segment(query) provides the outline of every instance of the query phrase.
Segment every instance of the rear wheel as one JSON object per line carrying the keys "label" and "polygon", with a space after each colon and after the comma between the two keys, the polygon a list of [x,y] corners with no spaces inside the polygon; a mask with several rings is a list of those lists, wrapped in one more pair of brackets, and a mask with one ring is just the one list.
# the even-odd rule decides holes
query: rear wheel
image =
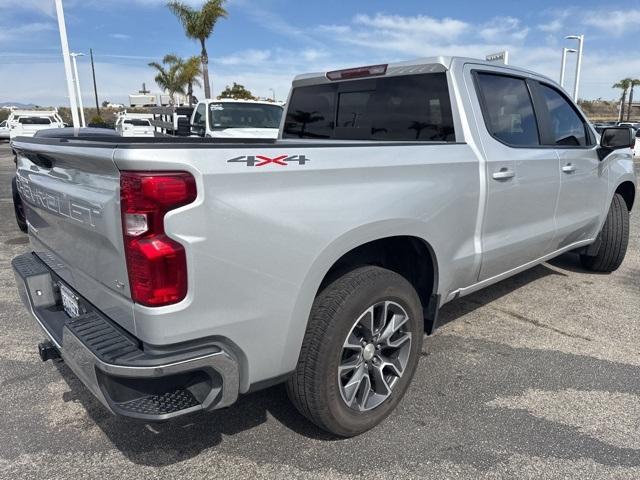
{"label": "rear wheel", "polygon": [[418,294],[408,281],[394,272],[378,267],[363,267],[346,274],[332,283],[319,294],[314,303],[296,371],[287,384],[288,395],[300,412],[320,427],[334,434],[347,437],[359,434],[377,425],[395,408],[407,390],[416,368],[424,331],[422,309]]}
{"label": "rear wheel", "polygon": [[623,197],[619,194],[615,194],[612,201],[608,214],[602,229],[596,241],[600,245],[596,255],[581,255],[581,262],[584,267],[590,270],[598,272],[613,272],[619,268],[623,261],[626,253],[629,237],[629,212]]}

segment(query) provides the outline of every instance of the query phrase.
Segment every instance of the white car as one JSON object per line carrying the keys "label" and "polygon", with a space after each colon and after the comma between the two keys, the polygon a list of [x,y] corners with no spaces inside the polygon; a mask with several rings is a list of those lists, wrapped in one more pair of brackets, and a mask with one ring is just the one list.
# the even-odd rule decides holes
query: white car
{"label": "white car", "polygon": [[634,149],[634,156],[639,157],[640,157],[640,123],[636,122],[637,123],[627,122],[619,122],[618,125],[619,126],[633,127],[636,132],[636,137]]}
{"label": "white car", "polygon": [[193,135],[211,138],[250,138],[277,139],[283,111],[282,105],[275,103],[263,101],[227,99],[214,100],[208,99],[198,103],[192,115],[191,122],[191,131]]}
{"label": "white car", "polygon": [[9,131],[10,130],[6,120],[5,120],[1,122],[0,123],[0,140],[4,139],[8,139],[10,138]]}
{"label": "white car", "polygon": [[151,120],[153,119],[153,115],[149,114],[138,114],[125,112],[117,118],[115,125],[116,130],[122,137],[155,137],[155,132],[154,128],[151,124]]}
{"label": "white car", "polygon": [[56,128],[63,128],[66,126],[56,110],[45,111],[31,110],[13,110],[7,121],[9,128],[9,138],[12,140],[17,137],[33,137],[37,131],[45,129]]}

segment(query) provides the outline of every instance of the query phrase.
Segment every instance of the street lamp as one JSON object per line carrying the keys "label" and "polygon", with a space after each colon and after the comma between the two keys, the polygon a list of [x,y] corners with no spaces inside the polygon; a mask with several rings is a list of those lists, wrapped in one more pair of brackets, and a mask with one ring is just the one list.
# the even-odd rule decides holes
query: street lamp
{"label": "street lamp", "polygon": [[269,88],[269,91],[272,92],[272,98],[275,103],[276,100],[276,94],[274,89],[273,88]]}
{"label": "street lamp", "polygon": [[578,101],[579,85],[583,53],[584,35],[571,35],[564,38],[571,40],[578,40],[578,56],[576,66],[576,70],[574,84],[574,91],[573,93],[574,101]]}
{"label": "street lamp", "polygon": [[75,84],[77,95],[78,105],[80,112],[81,123],[82,127],[86,127],[85,115],[84,112],[82,99],[77,66],[77,57],[86,55],[82,53],[70,53],[70,57],[72,58],[75,78]]}
{"label": "street lamp", "polygon": [[68,43],[62,0],[55,0],[55,4],[58,22],[64,64],[71,110],[72,119],[74,128],[79,127],[79,122],[75,94],[73,84],[73,80]]}
{"label": "street lamp", "polygon": [[575,53],[576,51],[577,50],[564,47],[566,48],[563,48],[561,67],[560,76],[560,82],[559,82],[561,87],[564,87],[565,71],[566,67],[566,63],[567,53]]}

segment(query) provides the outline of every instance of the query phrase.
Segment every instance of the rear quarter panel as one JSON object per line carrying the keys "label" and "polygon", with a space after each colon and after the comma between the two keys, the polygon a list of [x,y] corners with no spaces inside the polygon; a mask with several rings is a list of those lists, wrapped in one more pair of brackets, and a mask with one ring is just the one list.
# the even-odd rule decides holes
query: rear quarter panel
{"label": "rear quarter panel", "polygon": [[[189,170],[196,178],[199,193],[196,202],[166,215],[165,224],[168,234],[186,246],[189,272],[189,293],[183,303],[161,308],[135,307],[136,334],[148,344],[169,344],[197,338],[222,336],[234,342],[247,357],[241,385],[245,392],[250,384],[292,371],[295,367],[313,299],[326,272],[341,255],[364,243],[387,236],[412,235],[428,241],[442,265],[438,288],[445,292],[455,285],[472,283],[478,272],[473,269],[475,257],[474,236],[479,200],[478,161],[469,146],[464,144],[393,146],[342,146],[334,142],[315,148],[290,143],[233,150],[217,148],[136,148],[116,150],[114,160],[121,170]],[[261,154],[272,158],[282,155],[305,155],[308,160],[303,166],[294,161],[282,166],[273,162],[260,167],[227,160]]]}

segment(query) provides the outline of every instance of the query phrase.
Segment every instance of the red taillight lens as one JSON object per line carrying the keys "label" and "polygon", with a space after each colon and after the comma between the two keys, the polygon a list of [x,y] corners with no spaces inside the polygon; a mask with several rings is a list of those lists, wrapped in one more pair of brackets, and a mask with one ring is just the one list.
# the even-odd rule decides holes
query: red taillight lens
{"label": "red taillight lens", "polygon": [[135,302],[148,306],[161,306],[179,302],[187,295],[187,273],[186,256],[183,246],[166,235],[164,229],[164,217],[167,212],[193,202],[197,195],[195,181],[191,174],[184,172],[156,172],[152,173],[130,172],[121,172],[121,207],[125,252],[132,298]]}

